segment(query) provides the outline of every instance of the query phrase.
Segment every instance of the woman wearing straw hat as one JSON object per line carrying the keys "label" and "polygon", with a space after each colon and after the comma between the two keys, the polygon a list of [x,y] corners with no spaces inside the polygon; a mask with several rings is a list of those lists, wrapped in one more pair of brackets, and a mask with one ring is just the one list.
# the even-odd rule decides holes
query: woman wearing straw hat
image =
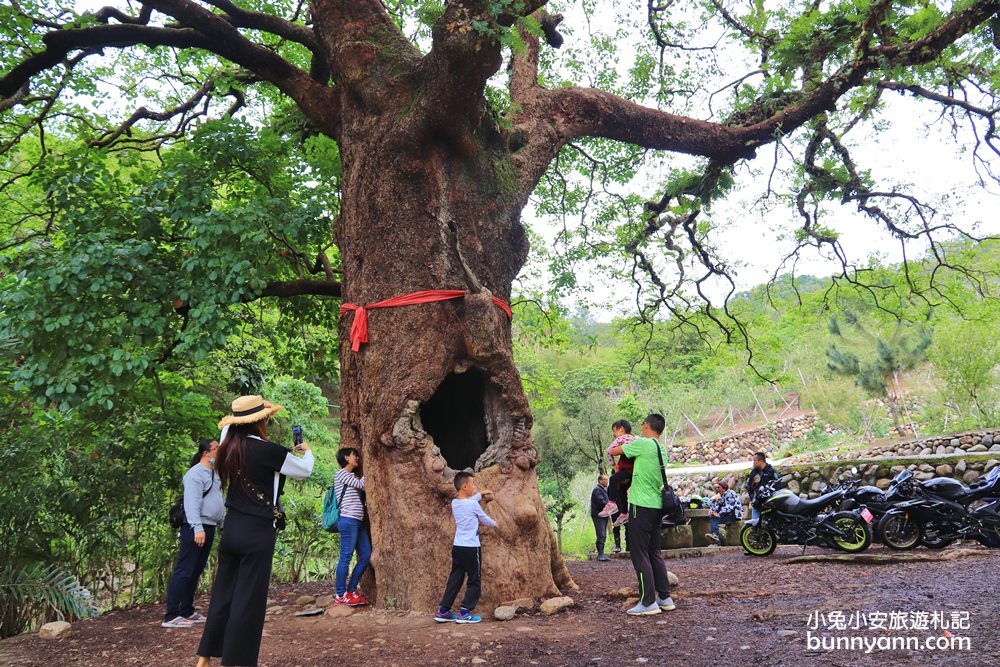
{"label": "woman wearing straw hat", "polygon": [[280,500],[286,477],[305,479],[312,473],[314,456],[305,442],[295,447],[301,458],[288,449],[267,440],[267,429],[271,416],[284,408],[264,401],[261,396],[242,396],[232,402],[232,414],[220,420],[219,427],[223,429],[217,454],[216,468],[223,487],[228,489],[226,503],[228,511],[218,553],[218,564],[208,614],[198,652],[198,667],[208,667],[211,657],[222,657],[222,665],[252,666],[257,665],[278,521],[284,522]]}

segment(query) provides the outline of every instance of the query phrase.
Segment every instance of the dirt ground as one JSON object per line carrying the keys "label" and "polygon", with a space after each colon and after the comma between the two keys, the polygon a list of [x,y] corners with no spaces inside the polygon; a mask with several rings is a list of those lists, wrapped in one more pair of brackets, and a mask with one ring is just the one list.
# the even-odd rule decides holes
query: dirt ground
{"label": "dirt ground", "polygon": [[[648,617],[629,618],[622,611],[622,599],[609,599],[608,591],[635,585],[629,561],[571,563],[570,568],[580,588],[574,609],[551,617],[536,612],[505,622],[489,620],[477,625],[434,624],[429,614],[336,608],[335,615],[296,619],[293,601],[298,595],[331,593],[328,582],[272,588],[271,598],[286,608],[267,618],[261,656],[261,667],[359,666],[374,667],[418,667],[426,665],[679,665],[685,667],[717,667],[722,663],[741,665],[813,665],[858,667],[887,664],[954,666],[1000,665],[1000,608],[995,587],[1000,569],[1000,551],[977,548],[968,556],[945,561],[879,565],[832,562],[788,563],[789,558],[802,554],[801,548],[783,547],[769,559],[750,559],[741,553],[729,552],[667,562],[681,580],[674,593],[676,611]],[[160,629],[160,604],[113,612],[74,625],[70,637],[50,642],[28,634],[0,642],[0,665],[15,667],[135,665],[190,666],[201,631]],[[886,650],[862,651],[809,649],[806,633],[829,638],[856,636],[864,638],[946,636],[942,630],[837,630],[823,626],[811,631],[807,625],[811,614],[841,611],[846,615],[919,611],[969,614],[969,630],[954,629],[951,634],[970,638],[972,648],[928,651]],[[868,553],[886,553],[875,547]]]}

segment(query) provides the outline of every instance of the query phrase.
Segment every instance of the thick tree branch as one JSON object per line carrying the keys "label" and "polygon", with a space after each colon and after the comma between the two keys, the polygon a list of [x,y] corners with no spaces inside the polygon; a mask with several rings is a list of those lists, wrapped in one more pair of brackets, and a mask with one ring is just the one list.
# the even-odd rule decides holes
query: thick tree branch
{"label": "thick tree branch", "polygon": [[112,24],[80,29],[60,29],[44,35],[45,50],[27,57],[0,79],[0,98],[7,98],[15,94],[35,76],[57,65],[65,59],[70,52],[79,49],[92,51],[103,48],[124,48],[140,45],[154,47],[197,48],[210,50],[210,41],[203,35],[193,30],[140,25]]}
{"label": "thick tree branch", "polygon": [[272,50],[247,39],[225,18],[199,6],[190,0],[142,0],[146,4],[186,25],[195,28],[210,39],[211,45],[209,50],[246,68],[271,83],[294,100],[315,125],[328,134],[333,135],[339,122],[339,108],[338,97],[332,89],[316,81],[306,72],[294,66]]}
{"label": "thick tree branch", "polygon": [[420,59],[420,53],[398,28],[379,0],[313,0],[310,5],[317,32],[330,58],[329,65],[336,83],[374,110],[405,103],[412,82],[406,81],[415,70]]}
{"label": "thick tree branch", "polygon": [[[537,87],[539,50],[540,44],[540,39],[523,25],[519,25],[518,30],[524,47],[521,51],[515,50],[510,63],[511,76],[509,88],[512,99],[518,103],[527,99],[533,88]],[[564,18],[562,14],[550,14],[542,8],[531,15],[539,24],[548,44],[554,48],[559,48],[563,42],[562,36],[558,31],[558,27]]]}
{"label": "thick tree branch", "polygon": [[537,88],[522,101],[523,110],[513,118],[515,128],[528,140],[515,156],[523,192],[532,190],[553,158],[566,143],[582,136],[600,137],[651,148],[702,156],[730,164],[753,155],[756,149],[800,127],[818,114],[833,109],[844,94],[862,84],[869,73],[875,70],[918,65],[933,61],[946,48],[1000,11],[1000,1],[990,0],[975,3],[957,11],[923,38],[904,44],[859,49],[859,57],[847,63],[831,76],[811,89],[790,95],[788,103],[761,120],[738,126],[707,122],[639,105],[601,90],[574,87],[552,90]]}
{"label": "thick tree branch", "polygon": [[[339,281],[333,280],[298,279],[287,281],[269,281],[258,296],[245,298],[244,302],[249,303],[261,298],[270,297],[288,298],[298,296],[323,296],[335,298],[342,298],[342,285]],[[190,304],[179,300],[174,306],[174,311],[185,317],[190,310]]]}
{"label": "thick tree branch", "polygon": [[583,136],[601,137],[649,148],[709,157],[723,162],[733,162],[754,152],[739,141],[737,128],[677,115],[636,104],[618,96],[598,89],[573,87],[551,90],[536,87],[533,92],[524,94],[519,102],[524,109],[513,118],[515,130],[528,138],[526,145],[513,155],[520,175],[522,190],[529,193],[544,173],[556,153],[568,142]]}
{"label": "thick tree branch", "polygon": [[254,72],[262,79],[270,82],[294,99],[314,124],[326,132],[333,132],[339,119],[338,99],[333,90],[315,81],[305,72],[293,66],[272,50],[248,40],[225,18],[186,0],[146,0],[143,4],[176,19],[182,25],[178,27],[151,26],[140,22],[146,18],[143,14],[132,22],[81,28],[66,28],[49,32],[43,38],[45,50],[27,57],[0,79],[0,98],[8,98],[14,95],[36,75],[59,64],[74,50],[96,52],[103,48],[125,48],[138,45],[153,47],[196,48],[214,53]]}
{"label": "thick tree branch", "polygon": [[204,2],[225,12],[227,20],[237,27],[258,30],[276,35],[285,39],[302,44],[315,53],[321,49],[321,45],[314,31],[304,25],[292,22],[270,14],[242,9],[228,0],[201,0]]}
{"label": "thick tree branch", "polygon": [[273,281],[268,283],[261,293],[259,297],[289,297],[305,295],[314,295],[341,298],[342,285],[339,281],[331,280],[298,279],[290,281]]}
{"label": "thick tree branch", "polygon": [[432,48],[420,64],[425,91],[421,98],[418,120],[430,125],[451,129],[455,128],[455,118],[463,118],[465,127],[458,129],[468,131],[470,125],[477,125],[483,110],[483,93],[487,80],[498,71],[502,63],[501,46],[499,36],[502,28],[485,3],[477,0],[452,0],[446,3],[445,11],[432,27]]}
{"label": "thick tree branch", "polygon": [[529,96],[538,85],[539,40],[524,27],[520,27],[519,31],[524,45],[523,51],[515,52],[510,61],[510,77],[509,90],[512,100],[519,105],[528,100]]}

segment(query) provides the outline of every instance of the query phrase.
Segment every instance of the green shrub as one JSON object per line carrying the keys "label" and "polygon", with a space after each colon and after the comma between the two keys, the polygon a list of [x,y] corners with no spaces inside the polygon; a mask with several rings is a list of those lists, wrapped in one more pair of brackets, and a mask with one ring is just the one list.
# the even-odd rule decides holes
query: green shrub
{"label": "green shrub", "polygon": [[75,576],[55,566],[32,565],[20,568],[8,566],[0,569],[0,638],[10,637],[53,617],[72,620],[89,617],[97,614],[96,604],[90,591],[79,583]]}

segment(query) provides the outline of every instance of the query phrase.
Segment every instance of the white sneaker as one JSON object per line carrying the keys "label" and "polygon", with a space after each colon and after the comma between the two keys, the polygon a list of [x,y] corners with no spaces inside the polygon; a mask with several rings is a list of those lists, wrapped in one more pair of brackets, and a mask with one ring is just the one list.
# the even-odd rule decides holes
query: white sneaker
{"label": "white sneaker", "polygon": [[642,605],[640,601],[640,603],[626,611],[627,614],[632,615],[653,615],[661,613],[661,608],[655,603],[651,605],[647,606]]}
{"label": "white sneaker", "polygon": [[195,622],[183,617],[179,616],[171,620],[161,622],[161,627],[166,628],[190,628],[194,626]]}
{"label": "white sneaker", "polygon": [[671,597],[668,596],[667,598],[661,598],[657,597],[656,602],[659,609],[663,611],[671,611],[677,609]]}

